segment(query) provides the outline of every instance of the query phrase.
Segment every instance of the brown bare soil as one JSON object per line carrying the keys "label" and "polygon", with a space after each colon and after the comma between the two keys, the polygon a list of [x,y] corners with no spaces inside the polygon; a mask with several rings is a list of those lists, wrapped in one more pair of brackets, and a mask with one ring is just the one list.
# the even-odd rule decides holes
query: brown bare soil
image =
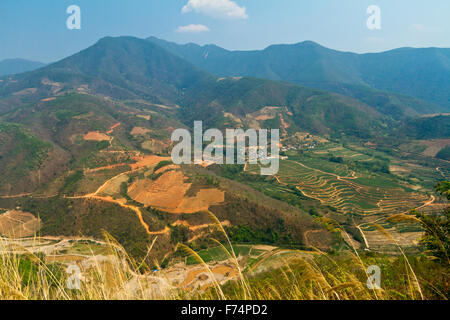
{"label": "brown bare soil", "polygon": [[36,93],[37,89],[35,88],[28,88],[14,93],[12,94],[16,96],[19,95],[23,95],[32,94]]}
{"label": "brown bare soil", "polygon": [[[204,229],[215,226],[215,224],[208,224],[194,225],[196,226],[191,225],[186,221],[182,220],[178,220],[172,224],[175,226],[184,226],[195,232],[196,231]],[[226,220],[224,221],[222,221],[221,224],[223,226],[231,226],[231,225],[230,221]]]}
{"label": "brown bare soil", "polygon": [[112,126],[110,128],[107,132],[107,134],[112,134],[114,130],[115,129],[121,125],[121,123],[117,123]]}
{"label": "brown bare soil", "polygon": [[100,190],[100,193],[104,195],[111,195],[111,196],[120,194],[120,186],[123,182],[127,182],[129,178],[127,174],[123,174],[115,177],[109,180],[107,185],[105,185],[103,189]]}
{"label": "brown bare soil", "polygon": [[142,148],[150,151],[156,153],[160,153],[164,151],[165,149],[169,147],[169,144],[163,142],[158,140],[150,139],[148,140],[143,142],[142,144]]}
{"label": "brown bare soil", "polygon": [[430,114],[422,115],[422,118],[431,118],[439,116],[450,116],[450,113],[437,113],[433,114]]}
{"label": "brown bare soil", "polygon": [[450,146],[450,139],[437,139],[435,140],[428,140],[420,141],[421,144],[426,146],[427,148],[423,152],[422,154],[426,156],[435,157],[438,152],[442,149],[447,146]]}
{"label": "brown bare soil", "polygon": [[219,204],[225,202],[225,193],[217,189],[203,189],[198,192],[196,196],[194,197],[183,198],[180,204],[173,213],[193,213],[208,210],[210,206]]}
{"label": "brown bare soil", "polygon": [[390,171],[394,173],[397,172],[401,173],[404,172],[410,172],[411,170],[407,168],[402,166],[393,165],[392,164],[389,168]]}
{"label": "brown bare soil", "polygon": [[[82,196],[66,197],[70,199],[90,199],[107,202],[114,203],[131,210],[135,212],[141,224],[149,235],[154,235],[169,234],[169,229],[167,226],[164,230],[158,231],[151,231],[148,225],[144,220],[141,211],[139,207],[127,204],[127,199],[115,199],[110,195],[119,193],[119,188],[121,183],[128,179],[128,173],[150,166],[154,166],[161,161],[171,159],[167,157],[151,156],[135,156],[134,159],[138,162],[129,166],[133,169],[129,172],[124,172],[108,180],[93,193],[87,194]],[[99,195],[101,194],[108,194],[105,196]]]}
{"label": "brown bare soil", "polygon": [[133,172],[134,171],[141,168],[154,166],[160,163],[158,162],[171,160],[171,158],[169,157],[162,157],[154,155],[149,155],[147,156],[137,156],[133,158],[137,162],[133,164],[129,164]]}
{"label": "brown bare soil", "polygon": [[328,236],[327,238],[328,232],[325,230],[310,230],[304,233],[305,240],[305,243],[310,247],[319,248],[317,249],[325,250],[330,247],[331,243],[331,241]]}
{"label": "brown bare soil", "polygon": [[48,262],[68,262],[72,263],[81,262],[88,259],[86,257],[74,255],[61,255],[57,256],[46,256],[45,259]]}
{"label": "brown bare soil", "polygon": [[234,122],[238,123],[238,124],[242,125],[242,120],[238,117],[234,115],[231,113],[224,112],[224,117],[228,118]]}
{"label": "brown bare soil", "polygon": [[272,119],[276,119],[275,118],[280,111],[281,107],[276,107],[266,106],[260,110],[251,114],[249,114],[245,117],[248,119],[252,119],[258,121],[264,121]]}
{"label": "brown bare soil", "polygon": [[360,249],[361,247],[361,243],[355,240],[351,235],[346,232],[342,230],[341,233],[341,235],[345,242],[351,247],[355,250]]}
{"label": "brown bare soil", "polygon": [[84,140],[89,141],[110,141],[111,138],[109,136],[98,131],[88,132],[84,137]]}
{"label": "brown bare soil", "polygon": [[277,247],[266,245],[257,245],[253,246],[253,249],[257,250],[268,251],[272,251],[276,249],[277,249]]}
{"label": "brown bare soil", "polygon": [[186,178],[181,171],[167,171],[155,181],[148,179],[136,181],[129,187],[128,192],[129,196],[134,200],[147,206],[151,206],[170,213],[194,213],[207,210],[212,205],[218,204],[225,201],[225,196],[224,192],[217,189],[202,189],[193,197],[185,197],[186,193],[191,188],[191,183],[186,183]]}
{"label": "brown bare soil", "polygon": [[121,167],[128,165],[125,163],[121,163],[119,164],[110,165],[106,166],[92,169],[85,169],[84,172],[86,174],[93,173],[106,170],[110,170]]}
{"label": "brown bare soil", "polygon": [[152,132],[151,130],[141,127],[134,127],[130,133],[135,136],[138,135],[146,135],[144,134]]}
{"label": "brown bare soil", "polygon": [[56,100],[56,98],[54,97],[49,97],[51,98],[46,98],[41,100],[41,102],[47,102]]}
{"label": "brown bare soil", "polygon": [[215,267],[212,269],[213,274],[217,274],[221,275],[225,277],[233,277],[237,275],[238,273],[238,271],[234,268],[224,265],[220,265]]}
{"label": "brown bare soil", "polygon": [[165,166],[159,169],[154,173],[156,174],[160,174],[169,170],[176,170],[181,168],[179,167],[181,166],[177,165],[172,164],[172,165]]}
{"label": "brown bare soil", "polygon": [[151,116],[149,115],[137,115],[137,117],[150,121],[148,120],[151,120]]}
{"label": "brown bare soil", "polygon": [[186,177],[179,171],[168,171],[155,181],[149,180],[150,179],[136,181],[128,188],[128,193],[133,200],[142,203],[146,206],[150,206],[160,208],[166,211],[175,211],[183,199],[184,196],[191,186],[191,183],[185,183]]}
{"label": "brown bare soil", "polygon": [[159,107],[160,108],[169,110],[174,108],[165,105],[157,104],[150,104],[153,106]]}
{"label": "brown bare soil", "polygon": [[275,115],[265,114],[261,115],[260,115],[254,118],[255,120],[260,121],[264,121],[272,119],[276,118],[275,117]]}
{"label": "brown bare soil", "polygon": [[[184,280],[178,286],[179,288],[194,289],[200,288],[204,290],[213,285],[214,280],[219,283],[223,283],[229,280],[237,277],[238,273],[235,267],[232,267],[226,262],[219,264],[215,266],[209,266],[210,272],[203,267],[199,267],[189,268],[180,272],[180,276],[185,276]],[[211,279],[211,273],[214,277],[214,279]]]}
{"label": "brown bare soil", "polygon": [[40,229],[41,225],[41,221],[31,214],[31,213],[13,210],[12,210],[0,215],[0,235],[6,236],[12,238],[20,238],[25,237],[34,236],[36,232]]}

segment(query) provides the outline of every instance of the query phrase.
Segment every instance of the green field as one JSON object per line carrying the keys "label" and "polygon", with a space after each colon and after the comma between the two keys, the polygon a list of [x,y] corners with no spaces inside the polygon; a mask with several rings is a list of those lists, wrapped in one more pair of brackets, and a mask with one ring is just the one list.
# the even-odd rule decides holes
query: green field
{"label": "green field", "polygon": [[[230,255],[221,247],[215,247],[199,251],[198,254],[204,262],[208,263],[214,261],[224,261],[230,259]],[[233,247],[236,257],[241,256],[245,256],[256,261],[258,257],[266,251],[255,249],[250,245],[234,245]],[[198,259],[192,256],[189,256],[186,261],[187,265],[199,264]],[[226,250],[230,251],[230,246],[226,246]]]}
{"label": "green field", "polygon": [[[267,185],[267,191],[290,192],[295,188],[308,198],[317,200],[323,205],[332,207],[343,213],[350,213],[360,215],[389,214],[403,213],[413,208],[422,206],[432,199],[424,192],[415,191],[410,188],[408,182],[395,175],[385,172],[390,160],[387,156],[384,158],[378,154],[371,156],[367,155],[368,151],[364,149],[359,152],[330,143],[326,148],[321,148],[316,151],[298,154],[290,151],[288,160],[280,160],[280,169],[276,177],[278,184]],[[247,173],[258,173],[259,169],[258,165],[248,165],[246,169]],[[433,177],[437,174],[426,168],[419,168]]]}

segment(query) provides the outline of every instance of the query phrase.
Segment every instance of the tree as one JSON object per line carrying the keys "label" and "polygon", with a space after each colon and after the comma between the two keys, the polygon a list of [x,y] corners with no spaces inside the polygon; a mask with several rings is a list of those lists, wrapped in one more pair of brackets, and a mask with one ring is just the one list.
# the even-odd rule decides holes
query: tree
{"label": "tree", "polygon": [[443,181],[439,183],[438,183],[435,188],[436,192],[443,196],[447,198],[447,200],[450,200],[450,181]]}
{"label": "tree", "polygon": [[171,226],[171,242],[174,244],[182,243],[186,243],[188,241],[189,237],[189,228],[183,225],[178,225],[180,226]]}
{"label": "tree", "polygon": [[[430,215],[416,212],[417,219],[420,219],[425,229],[425,234],[421,241],[426,247],[432,256],[434,258],[445,264],[449,265],[450,263],[449,255],[450,243],[449,235],[450,223],[450,207],[446,207],[441,215]],[[436,192],[450,200],[450,181],[444,181],[438,184],[435,187]]]}

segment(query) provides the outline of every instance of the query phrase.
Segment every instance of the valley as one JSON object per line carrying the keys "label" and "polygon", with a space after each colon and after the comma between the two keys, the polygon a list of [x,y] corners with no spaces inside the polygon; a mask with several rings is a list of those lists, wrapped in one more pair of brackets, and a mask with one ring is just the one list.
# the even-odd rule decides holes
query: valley
{"label": "valley", "polygon": [[[377,91],[382,85],[361,88],[354,82],[338,90],[330,90],[287,77],[283,81],[253,78],[234,74],[211,74],[152,41],[129,37],[107,37],[88,48],[63,60],[30,72],[2,77],[0,85],[0,209],[0,251],[4,256],[16,256],[61,268],[77,265],[82,269],[83,279],[92,279],[96,271],[102,274],[105,284],[120,280],[124,290],[115,292],[116,296],[156,298],[176,297],[197,298],[199,293],[224,298],[222,289],[248,299],[243,279],[276,278],[272,273],[294,264],[316,276],[322,272],[316,263],[329,267],[321,258],[358,259],[358,265],[377,259],[389,263],[408,255],[421,260],[426,251],[421,241],[428,230],[416,215],[440,216],[448,203],[433,190],[438,182],[450,179],[450,163],[445,159],[449,145],[449,120],[441,99],[428,102],[404,95],[405,89],[395,93]],[[262,176],[260,164],[218,165],[211,161],[200,164],[173,164],[171,156],[173,131],[179,127],[192,132],[192,123],[202,120],[205,129],[280,129],[280,169],[274,176]],[[328,296],[334,287],[322,283]],[[313,43],[297,46],[308,51]],[[230,288],[237,283],[243,285],[237,291]]]}

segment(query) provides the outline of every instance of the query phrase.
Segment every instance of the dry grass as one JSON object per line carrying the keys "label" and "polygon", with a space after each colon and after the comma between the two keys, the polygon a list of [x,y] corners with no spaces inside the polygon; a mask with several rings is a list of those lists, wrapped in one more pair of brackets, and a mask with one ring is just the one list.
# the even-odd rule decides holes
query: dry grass
{"label": "dry grass", "polygon": [[[57,264],[48,262],[61,259],[47,259],[42,255],[30,251],[26,254],[4,253],[0,255],[0,299],[28,300],[45,299],[69,300],[164,299],[219,299],[268,300],[275,299],[310,300],[362,300],[415,299],[425,299],[420,278],[416,274],[401,248],[399,248],[405,260],[404,271],[408,284],[403,292],[388,290],[369,290],[366,284],[366,271],[368,266],[356,251],[346,253],[350,267],[344,264],[336,258],[317,250],[316,254],[303,257],[299,255],[294,259],[284,260],[283,256],[277,257],[282,263],[282,267],[274,271],[275,281],[267,281],[268,277],[254,278],[248,268],[239,260],[221,223],[214,215],[210,214],[214,226],[225,236],[225,245],[217,241],[217,245],[223,249],[229,258],[227,268],[206,264],[197,253],[187,246],[180,244],[178,249],[194,257],[200,265],[192,276],[205,275],[203,279],[209,279],[208,284],[198,289],[193,288],[189,290],[178,287],[173,287],[167,279],[152,272],[145,262],[147,257],[140,261],[133,260],[114,239],[105,233],[108,255],[96,256],[93,252],[84,259],[77,259],[76,264],[82,271],[80,291],[67,289],[67,277],[65,271],[64,259]],[[226,284],[217,275],[231,272],[236,280]],[[378,225],[374,226],[387,237],[391,238],[390,234]],[[0,252],[4,252],[5,244],[0,237]],[[148,257],[157,237],[148,248]],[[447,299],[444,293],[441,298]],[[39,245],[38,238],[35,245]]]}

